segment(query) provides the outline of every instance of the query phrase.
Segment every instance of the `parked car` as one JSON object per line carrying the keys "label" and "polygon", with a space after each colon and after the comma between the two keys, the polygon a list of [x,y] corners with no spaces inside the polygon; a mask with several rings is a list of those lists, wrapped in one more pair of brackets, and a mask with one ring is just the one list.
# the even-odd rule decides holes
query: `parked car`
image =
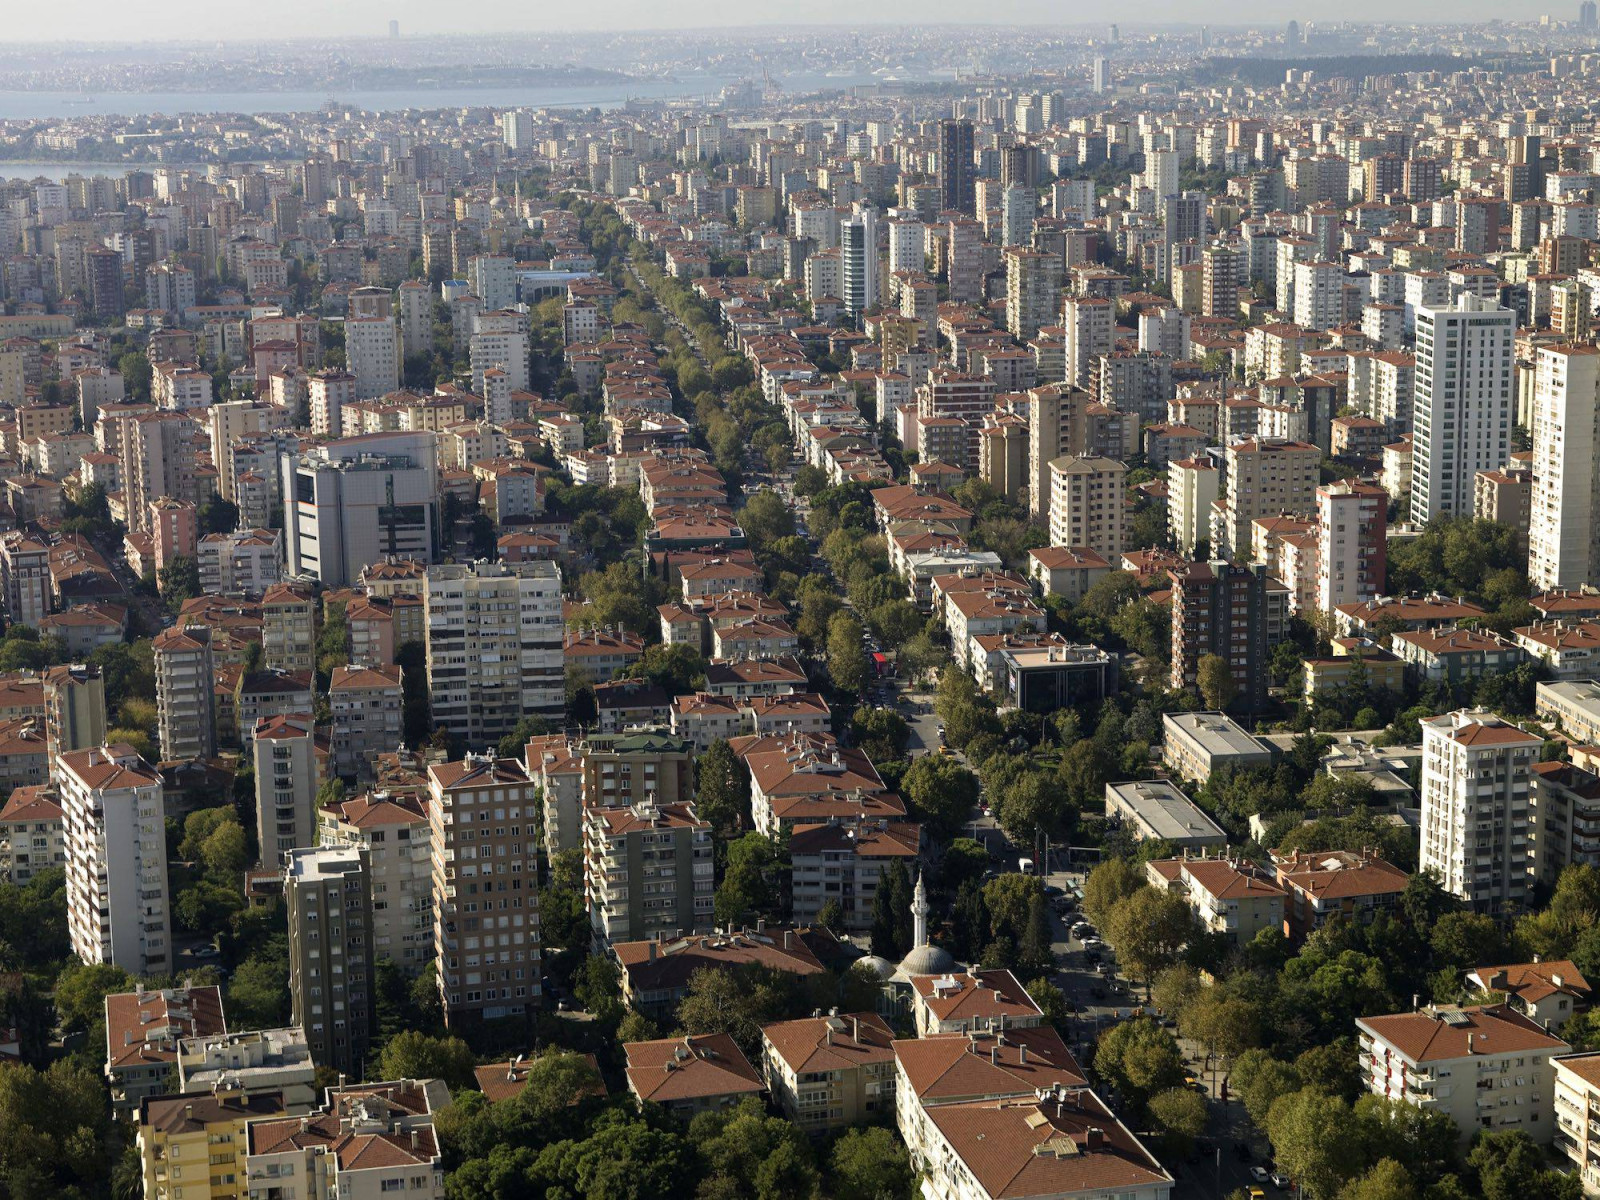
{"label": "parked car", "polygon": [[216,946],[209,944],[203,944],[193,948],[191,952],[193,957],[203,959],[216,958],[220,953]]}
{"label": "parked car", "polygon": [[1271,1174],[1270,1179],[1274,1187],[1280,1190],[1288,1190],[1291,1186],[1291,1180],[1286,1174],[1280,1171],[1275,1171]]}
{"label": "parked car", "polygon": [[1264,1166],[1258,1165],[1250,1167],[1249,1174],[1252,1181],[1259,1184],[1267,1183],[1270,1178],[1270,1174]]}
{"label": "parked car", "polygon": [[1064,890],[1058,886],[1046,884],[1041,890],[1046,897],[1053,898],[1061,897],[1065,895]]}

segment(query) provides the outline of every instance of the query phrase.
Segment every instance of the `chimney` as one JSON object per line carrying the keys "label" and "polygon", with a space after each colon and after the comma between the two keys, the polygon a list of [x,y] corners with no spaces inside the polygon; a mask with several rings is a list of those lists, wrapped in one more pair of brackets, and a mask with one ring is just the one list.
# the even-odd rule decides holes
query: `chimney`
{"label": "chimney", "polygon": [[990,1056],[991,1064],[998,1066],[999,1064],[999,1048],[997,1045],[990,1048]]}
{"label": "chimney", "polygon": [[1106,1141],[1106,1135],[1104,1130],[1098,1127],[1090,1127],[1085,1133],[1085,1149],[1090,1150],[1096,1150],[1104,1148]]}
{"label": "chimney", "polygon": [[657,954],[657,941],[652,940],[647,943],[647,961],[655,961]]}
{"label": "chimney", "polygon": [[411,1149],[414,1153],[418,1151],[420,1147],[420,1143],[419,1132],[415,1129],[410,1130],[410,1145]]}
{"label": "chimney", "polygon": [[858,1017],[852,1017],[852,1040],[858,1043],[860,1042],[860,1022]]}
{"label": "chimney", "polygon": [[831,1024],[825,1024],[825,1045],[832,1046],[833,1030]]}
{"label": "chimney", "polygon": [[1019,1047],[1019,1062],[1022,1066],[1027,1064],[1027,1049],[1025,1044],[1021,1044]]}
{"label": "chimney", "polygon": [[194,1115],[194,1108],[192,1104],[186,1104],[184,1107],[185,1120],[192,1120]]}

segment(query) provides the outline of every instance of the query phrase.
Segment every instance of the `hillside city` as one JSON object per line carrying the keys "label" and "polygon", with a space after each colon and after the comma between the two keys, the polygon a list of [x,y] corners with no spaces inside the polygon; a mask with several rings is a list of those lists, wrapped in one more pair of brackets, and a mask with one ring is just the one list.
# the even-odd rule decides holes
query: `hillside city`
{"label": "hillside city", "polygon": [[[1573,1200],[1600,1195],[1600,25],[1590,0],[1571,13],[1471,24],[718,31],[509,39],[331,41],[90,55],[74,89],[195,65],[322,82],[322,64],[412,80],[483,45],[482,70],[671,83],[700,69],[737,76],[715,88],[594,105],[427,106],[246,113],[0,115],[0,1069],[0,1200],[822,1200]],[[0,79],[61,86],[61,47],[0,52]]]}

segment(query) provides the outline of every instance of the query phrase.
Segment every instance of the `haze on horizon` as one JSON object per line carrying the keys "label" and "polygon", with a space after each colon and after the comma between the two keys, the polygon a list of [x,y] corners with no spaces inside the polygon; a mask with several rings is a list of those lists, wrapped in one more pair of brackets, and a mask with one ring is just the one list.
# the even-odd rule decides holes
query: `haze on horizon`
{"label": "haze on horizon", "polygon": [[[103,0],[86,0],[73,7],[70,33],[62,25],[60,10],[40,5],[14,5],[7,14],[8,41],[63,42],[75,37],[99,43],[114,41],[277,40],[296,37],[384,37],[391,19],[400,21],[402,36],[666,31],[691,28],[746,28],[764,25],[793,26],[905,25],[905,13],[894,10],[875,12],[854,0],[812,0],[799,13],[792,4],[759,0],[738,7],[704,0],[614,0],[598,5],[535,8],[508,0],[484,0],[468,9],[451,9],[417,0],[356,0],[329,7],[324,0],[286,0],[260,8],[216,5],[212,0],[172,0],[159,6]],[[1453,3],[1425,0],[1400,7],[1371,0],[1355,0],[1326,10],[1265,0],[1242,0],[1221,13],[1178,0],[1155,0],[1133,11],[1077,2],[1062,4],[1039,0],[994,0],[978,8],[962,0],[924,0],[917,11],[922,24],[952,24],[1073,26],[1121,20],[1127,28],[1164,23],[1195,25],[1206,19],[1232,26],[1318,20],[1459,23],[1498,18],[1531,21],[1547,10],[1557,21],[1575,18],[1578,2],[1523,9],[1482,0]],[[453,26],[450,16],[472,23]]]}

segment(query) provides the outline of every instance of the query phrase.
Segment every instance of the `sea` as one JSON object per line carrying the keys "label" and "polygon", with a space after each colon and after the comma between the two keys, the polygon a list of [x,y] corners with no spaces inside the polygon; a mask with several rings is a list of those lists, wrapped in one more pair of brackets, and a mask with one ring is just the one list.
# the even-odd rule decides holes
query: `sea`
{"label": "sea", "polygon": [[[390,91],[288,91],[260,92],[104,93],[88,94],[53,91],[0,91],[0,120],[64,118],[73,116],[214,113],[278,114],[321,110],[330,100],[353,110],[390,111],[410,108],[509,107],[619,107],[629,99],[682,99],[715,97],[726,85],[737,81],[737,76],[704,74],[664,80],[623,81],[591,86],[547,87],[421,87]],[[788,92],[805,92],[875,83],[875,76],[864,74],[786,77],[781,82]]]}

